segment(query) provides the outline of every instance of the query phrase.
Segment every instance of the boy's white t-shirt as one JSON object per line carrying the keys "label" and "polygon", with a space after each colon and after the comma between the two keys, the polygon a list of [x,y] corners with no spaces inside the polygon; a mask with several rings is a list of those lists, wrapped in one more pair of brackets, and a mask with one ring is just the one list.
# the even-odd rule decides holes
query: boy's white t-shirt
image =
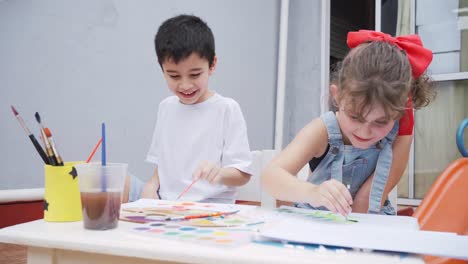
{"label": "boy's white t-shirt", "polygon": [[[152,143],[147,156],[146,161],[157,165],[160,184],[159,193],[162,199],[175,200],[183,190],[187,188],[192,182],[193,173],[201,161],[207,160],[218,164],[221,168],[232,167],[244,172],[251,174],[250,166],[252,161],[248,140],[246,124],[239,105],[233,99],[224,97],[216,93],[205,101],[197,104],[190,105],[182,104],[176,95],[169,97],[162,101],[159,106],[157,123],[153,135]],[[183,199],[194,201],[227,202],[234,202],[236,188],[218,184],[211,184],[201,179],[192,186],[188,192],[184,194]]]}

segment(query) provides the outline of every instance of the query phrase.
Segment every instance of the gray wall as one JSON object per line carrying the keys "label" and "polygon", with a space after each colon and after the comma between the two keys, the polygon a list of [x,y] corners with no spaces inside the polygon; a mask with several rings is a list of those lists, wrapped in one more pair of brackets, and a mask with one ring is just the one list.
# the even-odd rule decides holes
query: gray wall
{"label": "gray wall", "polygon": [[[108,136],[108,160],[114,162],[128,162],[130,171],[142,179],[147,179],[152,171],[152,166],[144,161],[150,142],[155,122],[158,103],[170,94],[157,64],[153,43],[154,34],[162,21],[174,15],[185,13],[199,15],[210,25],[215,35],[219,64],[210,84],[212,89],[239,102],[246,118],[251,150],[272,148],[273,142],[279,12],[279,1],[218,0],[184,1],[148,1],[99,0],[73,1],[47,0],[39,1],[18,0],[14,1],[0,1],[0,180],[0,189],[43,187],[43,163],[10,110],[10,105],[14,105],[38,138],[38,127],[33,115],[38,110],[46,125],[51,128],[62,156],[66,161],[85,160],[100,136],[100,123],[106,121]],[[303,73],[298,77],[307,83],[310,77]],[[316,67],[314,59],[310,58],[309,67]]]}
{"label": "gray wall", "polygon": [[321,70],[320,66],[321,52],[321,8],[322,1],[298,0],[290,1],[289,12],[287,62],[285,101],[285,107],[283,137],[283,147],[292,141],[298,131],[313,119],[320,116],[320,98],[322,86],[320,86]]}

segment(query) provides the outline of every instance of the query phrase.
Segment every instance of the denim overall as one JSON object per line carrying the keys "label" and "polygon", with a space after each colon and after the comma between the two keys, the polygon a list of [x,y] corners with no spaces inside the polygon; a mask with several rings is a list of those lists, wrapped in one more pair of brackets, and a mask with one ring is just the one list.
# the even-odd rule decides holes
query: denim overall
{"label": "denim overall", "polygon": [[[321,116],[325,124],[327,129],[329,141],[329,150],[325,156],[307,180],[312,183],[317,185],[332,178],[346,185],[351,185],[349,190],[354,200],[354,197],[361,186],[366,180],[375,171],[369,198],[369,213],[395,215],[396,213],[390,202],[386,200],[382,209],[381,203],[383,192],[388,176],[392,161],[392,145],[398,131],[399,122],[395,122],[394,126],[387,136],[376,144],[367,149],[360,149],[356,148],[351,145],[344,145],[340,129],[334,112],[328,112]],[[322,209],[326,210],[326,207],[315,208],[308,204],[300,203],[295,206],[306,208]]]}

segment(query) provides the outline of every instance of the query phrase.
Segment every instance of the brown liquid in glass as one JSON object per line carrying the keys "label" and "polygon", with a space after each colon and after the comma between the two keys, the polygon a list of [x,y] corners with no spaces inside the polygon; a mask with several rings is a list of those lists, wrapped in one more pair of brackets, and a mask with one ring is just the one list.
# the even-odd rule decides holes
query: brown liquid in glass
{"label": "brown liquid in glass", "polygon": [[83,220],[85,229],[102,230],[111,229],[117,227],[119,216],[121,201],[121,192],[81,192],[81,197],[83,213]]}

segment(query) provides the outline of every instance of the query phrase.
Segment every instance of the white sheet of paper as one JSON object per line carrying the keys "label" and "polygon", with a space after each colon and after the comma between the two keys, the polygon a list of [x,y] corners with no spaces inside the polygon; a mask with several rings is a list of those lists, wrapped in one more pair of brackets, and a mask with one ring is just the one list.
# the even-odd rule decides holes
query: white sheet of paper
{"label": "white sheet of paper", "polygon": [[317,221],[310,218],[292,217],[284,214],[278,222],[260,229],[260,235],[268,238],[303,243],[327,245],[354,248],[414,253],[456,258],[468,259],[468,236],[460,236],[452,233],[421,231],[409,227],[411,222],[404,219],[393,219],[394,216],[373,215],[369,214],[364,216],[355,214],[352,218],[357,218],[360,222],[353,224],[335,224],[331,222]]}
{"label": "white sheet of paper", "polygon": [[[404,229],[415,230],[419,230],[419,226],[416,218],[407,216],[390,216],[370,214],[350,213],[349,218],[359,221],[352,226],[358,225],[357,226],[365,225],[363,226],[373,226],[391,228]],[[304,215],[298,214],[284,213],[275,211],[275,215],[273,216],[277,219],[280,219],[284,217],[295,217],[301,219],[311,219],[311,217],[305,217]],[[320,211],[302,208],[298,208],[289,206],[281,206],[280,209],[287,209],[295,212],[299,212],[308,213],[312,212],[333,213],[326,211]],[[310,224],[321,223],[319,227],[321,228],[324,224],[327,225],[343,225],[343,223],[338,223],[331,221],[328,222],[324,221],[317,221]],[[344,217],[339,214],[333,214],[336,216],[344,219]]]}

